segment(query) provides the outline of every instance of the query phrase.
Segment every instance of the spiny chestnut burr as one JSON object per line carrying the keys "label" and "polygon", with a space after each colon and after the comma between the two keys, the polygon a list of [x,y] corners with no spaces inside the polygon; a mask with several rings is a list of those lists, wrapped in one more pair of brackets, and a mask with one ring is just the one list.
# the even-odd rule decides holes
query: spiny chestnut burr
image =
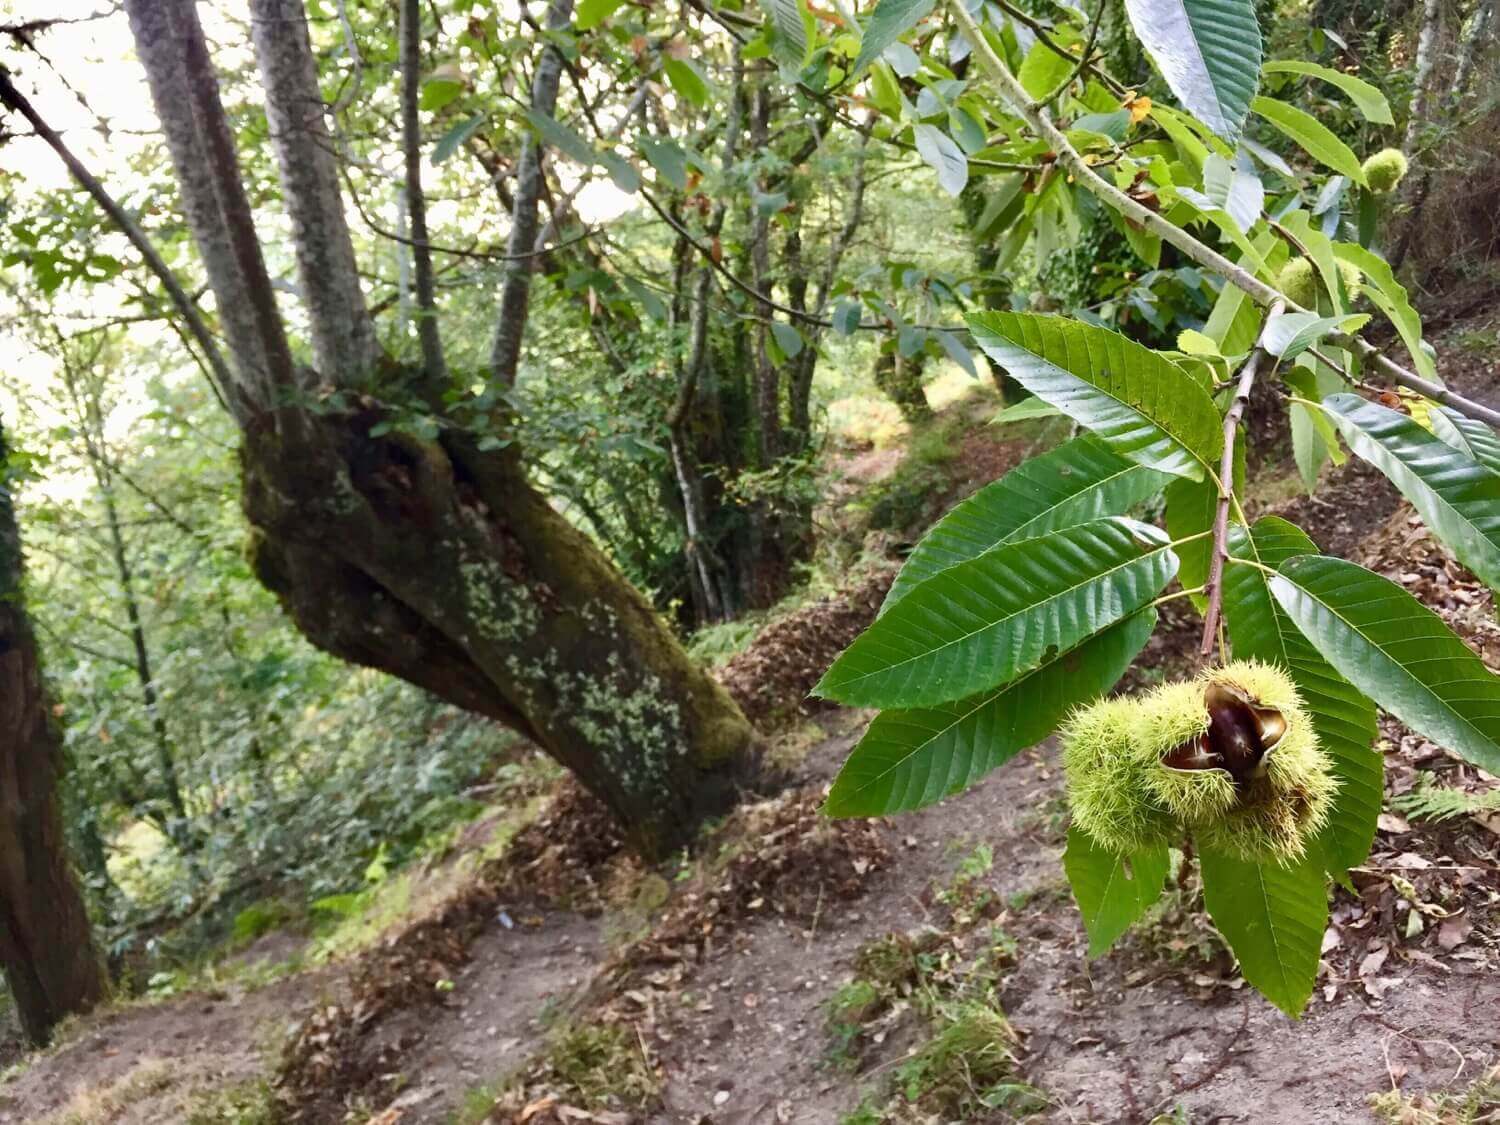
{"label": "spiny chestnut burr", "polygon": [[1394,148],[1386,148],[1372,155],[1365,160],[1361,168],[1371,192],[1386,193],[1393,191],[1405,176],[1409,166],[1407,157],[1401,150]]}
{"label": "spiny chestnut burr", "polygon": [[1312,724],[1289,677],[1280,669],[1250,660],[1208,670],[1193,680],[1163,685],[1136,699],[1110,700],[1078,712],[1066,727],[1065,762],[1075,823],[1103,846],[1124,854],[1191,834],[1200,845],[1251,860],[1294,861],[1326,821],[1336,786],[1329,761],[1317,744]]}

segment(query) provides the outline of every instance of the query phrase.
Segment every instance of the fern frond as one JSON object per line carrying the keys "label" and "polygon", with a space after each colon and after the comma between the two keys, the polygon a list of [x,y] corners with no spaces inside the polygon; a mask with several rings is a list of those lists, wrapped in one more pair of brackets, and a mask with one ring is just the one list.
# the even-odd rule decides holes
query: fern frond
{"label": "fern frond", "polygon": [[1417,787],[1410,792],[1392,799],[1392,806],[1410,817],[1435,821],[1442,821],[1461,816],[1500,810],[1500,789],[1481,793],[1469,793],[1462,790],[1434,784],[1424,776],[1418,782]]}

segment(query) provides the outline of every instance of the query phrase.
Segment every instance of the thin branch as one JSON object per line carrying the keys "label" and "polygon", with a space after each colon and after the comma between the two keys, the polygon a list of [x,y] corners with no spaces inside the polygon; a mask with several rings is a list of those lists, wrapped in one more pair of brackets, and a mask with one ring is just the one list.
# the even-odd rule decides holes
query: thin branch
{"label": "thin branch", "polygon": [[418,111],[421,27],[420,0],[401,0],[400,31],[401,106],[406,200],[415,259],[415,288],[418,311],[418,333],[425,371],[429,379],[446,381],[447,369],[437,319],[432,259],[428,244],[425,202],[421,180],[421,135]]}
{"label": "thin branch", "polygon": [[[1500,429],[1500,412],[1485,405],[1474,401],[1445,387],[1407,372],[1405,377],[1397,382],[1421,394],[1466,416]],[[1352,385],[1367,389],[1368,385],[1355,378],[1348,370],[1318,349],[1309,349],[1313,356]],[[1364,345],[1371,350],[1365,357],[1378,367],[1384,364],[1394,365],[1368,345]],[[1348,346],[1349,337],[1328,337],[1333,341]]]}
{"label": "thin branch", "polygon": [[1047,104],[1057,97],[1088,71],[1094,68],[1093,54],[1101,27],[1105,8],[1104,0],[1100,0],[1091,21],[1087,40],[1076,65],[1066,81],[1058,85],[1050,96],[1040,104]]}
{"label": "thin branch", "polygon": [[50,127],[13,83],[6,68],[0,67],[0,101],[23,116],[61,159],[72,175],[136,248],[146,265],[159,280],[211,367],[213,374],[210,384],[219,403],[229,410],[225,396],[226,388],[234,386],[233,376],[197,308],[176,277],[142,230],[109,193],[103,185],[70,150],[57,132]]}
{"label": "thin branch", "polygon": [[1123,99],[1128,92],[1127,88],[1101,68],[1089,61],[1090,50],[1086,50],[1080,59],[1056,42],[1042,24],[1006,0],[997,0],[998,6],[1012,19],[1030,29],[1041,44],[1060,57],[1079,62],[1081,70],[1084,66],[1115,94]]}
{"label": "thin branch", "polygon": [[[340,94],[328,111],[331,116],[337,119],[358,95],[363,85],[364,63],[347,9],[346,0],[338,0],[337,5],[338,16],[344,38],[345,48],[353,68],[353,77],[347,88]],[[406,10],[405,0],[403,0],[403,18]]]}
{"label": "thin branch", "polygon": [[[530,263],[516,263],[507,272],[499,302],[496,332],[490,359],[491,376],[498,386],[513,386],[517,374],[529,304],[532,269]],[[542,163],[543,149],[541,137],[528,130],[518,163],[517,182],[506,253],[514,258],[535,249],[538,232],[538,210],[544,179]],[[532,111],[550,118],[555,111],[564,59],[558,44],[548,41],[544,47],[532,82],[531,105]],[[547,11],[547,30],[556,31],[568,26],[573,6],[572,0],[554,0]]]}
{"label": "thin branch", "polygon": [[[1202,639],[1199,653],[1200,661],[1207,661],[1213,654],[1217,645],[1222,603],[1222,582],[1224,566],[1228,556],[1227,540],[1229,511],[1233,497],[1235,448],[1238,427],[1247,404],[1259,368],[1267,354],[1264,344],[1265,329],[1240,373],[1233,400],[1225,416],[1223,424],[1223,447],[1218,480],[1218,500],[1213,528],[1213,542],[1205,588],[1207,598]],[[1278,302],[1272,305],[1268,322],[1283,311],[1284,303]]]}
{"label": "thin branch", "polygon": [[39,616],[33,615],[32,621],[57,644],[117,665],[133,669],[135,666],[134,661],[91,646],[77,639],[75,635],[65,636],[50,626]]}
{"label": "thin branch", "polygon": [[38,32],[45,32],[56,26],[72,25],[96,21],[109,18],[117,14],[120,9],[118,4],[108,9],[98,11],[88,15],[79,17],[60,17],[38,18],[15,23],[0,24],[0,33],[17,37],[27,37]]}
{"label": "thin branch", "polygon": [[432,253],[490,262],[522,262],[544,257],[555,250],[592,237],[598,228],[585,227],[581,232],[546,247],[514,255],[500,252],[450,246],[405,236],[384,226],[372,216],[366,208],[347,169],[341,167],[340,171],[351,202],[360,221],[375,235],[400,244],[416,248],[424,248]]}
{"label": "thin branch", "polygon": [[[833,327],[831,319],[803,311],[775,300],[739,277],[719,260],[712,248],[698,239],[643,186],[639,193],[658,216],[665,222],[712,266],[713,270],[742,292],[767,308],[811,327],[824,328]],[[889,332],[893,326],[885,321],[862,321],[853,326],[857,330]],[[929,331],[952,331],[956,326],[920,324],[912,326]],[[764,317],[748,316],[744,319],[764,320]]]}

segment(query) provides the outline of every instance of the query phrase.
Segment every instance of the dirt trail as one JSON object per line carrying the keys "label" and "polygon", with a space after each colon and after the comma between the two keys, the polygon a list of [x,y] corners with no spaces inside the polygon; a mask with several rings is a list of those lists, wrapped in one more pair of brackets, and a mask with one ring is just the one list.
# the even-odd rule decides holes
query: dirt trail
{"label": "dirt trail", "polygon": [[264,1049],[273,1048],[332,984],[332,972],[311,971],[256,989],[192,994],[157,1003],[142,1002],[105,1011],[64,1032],[65,1041],[60,1048],[39,1057],[0,1090],[0,1123],[34,1123],[59,1110],[82,1111],[104,1097],[122,1101],[127,1089],[134,1091],[113,1121],[152,1123],[176,1120],[175,1112],[195,1091],[228,1086],[260,1076],[265,1070]]}
{"label": "dirt trail", "polygon": [[[960,797],[892,822],[900,853],[863,900],[824,916],[815,934],[773,925],[748,926],[730,949],[684,984],[696,996],[708,995],[713,1008],[679,1021],[661,1057],[667,1078],[665,1107],[654,1122],[712,1121],[716,1125],[762,1122],[832,1123],[859,1105],[864,1080],[830,1068],[824,1006],[835,988],[853,975],[853,955],[863,943],[890,931],[913,931],[931,919],[931,887],[949,879],[961,858],[983,843],[993,852],[993,869],[981,882],[1005,901],[1027,896],[1033,905],[1008,910],[997,920],[1021,942],[1018,967],[1006,978],[1000,998],[1007,1014],[1026,1035],[1023,1072],[1052,1102],[1041,1121],[1143,1122],[1180,1104],[1198,1121],[1339,1122],[1366,1119],[1364,1096],[1388,1086],[1393,1070],[1412,1088],[1442,1087],[1460,1068],[1470,1076],[1500,1053],[1500,981],[1492,959],[1482,964],[1411,962],[1393,970],[1399,977],[1378,1004],[1346,992],[1331,1006],[1316,1000],[1304,1020],[1290,1022],[1248,990],[1217,979],[1207,1001],[1202,987],[1131,943],[1093,963],[1084,959],[1085,937],[1071,900],[1060,894],[1062,839],[1043,812],[1062,790],[1051,744],[1020,757]],[[836,769],[851,739],[832,739],[816,755],[824,769]],[[888,1052],[865,1060],[864,1076],[889,1068],[901,1055]]]}
{"label": "dirt trail", "polygon": [[539,911],[501,907],[487,930],[470,946],[470,962],[454,975],[452,1001],[435,1010],[407,1011],[380,1029],[381,1042],[403,1049],[399,1069],[391,1075],[409,1086],[391,1101],[404,1125],[443,1122],[467,1089],[497,1081],[525,1061],[543,1035],[546,1011],[587,985],[603,956],[602,917],[589,917],[566,911]]}

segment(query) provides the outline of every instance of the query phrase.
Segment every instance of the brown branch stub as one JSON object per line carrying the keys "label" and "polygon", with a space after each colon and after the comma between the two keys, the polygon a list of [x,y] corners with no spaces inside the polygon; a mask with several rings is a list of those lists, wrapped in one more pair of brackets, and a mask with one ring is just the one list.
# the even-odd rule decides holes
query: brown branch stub
{"label": "brown branch stub", "polygon": [[[1227,540],[1229,511],[1233,497],[1235,448],[1238,428],[1260,366],[1267,354],[1264,343],[1266,331],[1264,327],[1256,346],[1242,368],[1237,381],[1233,399],[1225,415],[1223,426],[1223,447],[1218,478],[1218,500],[1213,527],[1212,548],[1205,588],[1207,602],[1199,654],[1200,663],[1209,660],[1216,650],[1222,610],[1222,583],[1224,567],[1228,556]],[[1285,302],[1278,301],[1272,304],[1267,325],[1284,312]]]}

